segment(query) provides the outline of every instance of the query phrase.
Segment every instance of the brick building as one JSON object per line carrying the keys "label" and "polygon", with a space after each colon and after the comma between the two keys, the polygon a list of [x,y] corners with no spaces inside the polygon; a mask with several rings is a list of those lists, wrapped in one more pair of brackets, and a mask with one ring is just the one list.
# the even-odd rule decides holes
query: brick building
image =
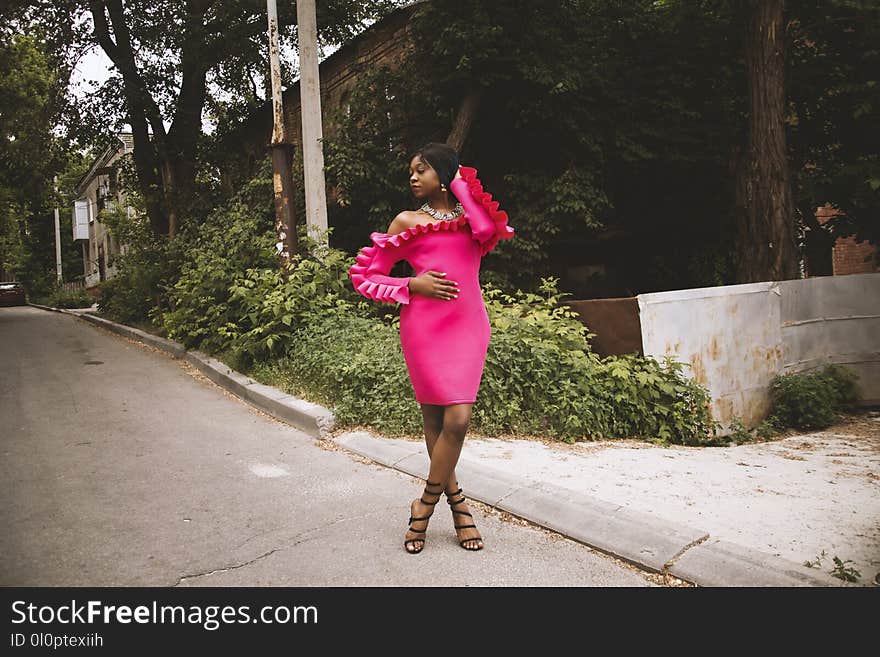
{"label": "brick building", "polygon": [[[345,108],[352,87],[356,84],[361,71],[386,64],[393,68],[401,61],[400,55],[403,50],[412,47],[409,31],[410,18],[418,7],[429,0],[416,0],[393,11],[348,41],[319,63],[319,70],[323,134],[326,139],[334,135],[336,127],[331,119],[333,109]],[[271,99],[251,114],[243,124],[223,139],[231,159],[244,164],[253,172],[253,164],[266,158],[273,128],[273,109]],[[284,123],[288,141],[299,145],[302,140],[302,129],[299,79],[283,92]],[[327,191],[332,196],[332,190]]]}
{"label": "brick building", "polygon": [[[858,242],[854,236],[837,238],[829,253],[823,253],[813,257],[814,261],[822,259],[822,263],[807,261],[804,273],[808,276],[821,275],[843,275],[865,273],[880,272],[880,264],[877,257],[877,246],[867,242]],[[825,225],[838,211],[827,205],[817,209],[816,216],[819,223]]]}

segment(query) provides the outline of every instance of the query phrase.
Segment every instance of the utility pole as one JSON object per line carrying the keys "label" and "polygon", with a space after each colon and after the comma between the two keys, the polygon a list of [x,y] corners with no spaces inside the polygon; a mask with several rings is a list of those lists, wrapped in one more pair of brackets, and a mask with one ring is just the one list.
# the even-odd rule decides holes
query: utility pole
{"label": "utility pole", "polygon": [[60,285],[63,280],[62,266],[61,249],[60,222],[59,217],[58,198],[57,175],[54,175],[53,180],[56,204],[54,210],[55,247],[56,267],[56,273],[57,281]]}
{"label": "utility pole", "polygon": [[299,50],[302,134],[307,230],[313,239],[318,240],[320,231],[326,231],[328,227],[326,201],[326,190],[322,144],[322,121],[318,56],[315,0],[296,0]]}
{"label": "utility pole", "polygon": [[298,243],[292,203],[292,189],[293,185],[291,169],[292,145],[287,139],[284,127],[283,102],[279,53],[279,33],[276,0],[267,0],[269,51],[273,105],[273,129],[270,147],[272,156],[273,170],[273,183],[276,214],[276,233],[278,237],[277,247],[282,271],[286,273],[292,254],[298,253]]}

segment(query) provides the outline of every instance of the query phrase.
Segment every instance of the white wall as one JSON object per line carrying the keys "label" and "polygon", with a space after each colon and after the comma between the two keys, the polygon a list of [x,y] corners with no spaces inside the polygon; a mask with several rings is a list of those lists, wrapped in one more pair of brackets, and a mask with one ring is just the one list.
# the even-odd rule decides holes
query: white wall
{"label": "white wall", "polygon": [[880,273],[811,278],[801,281],[788,281],[780,283],[781,296],[780,300],[784,357],[784,369],[786,373],[812,370],[830,363],[843,364],[855,370],[860,377],[861,392],[865,401],[880,403]]}
{"label": "white wall", "polygon": [[713,400],[713,416],[726,426],[736,415],[751,427],[764,418],[769,408],[769,384],[776,374],[809,370],[831,362],[846,364],[859,374],[863,397],[868,401],[880,401],[880,273],[693,289],[638,295],[644,354],[659,358],[669,355],[689,365],[692,376],[709,389]]}

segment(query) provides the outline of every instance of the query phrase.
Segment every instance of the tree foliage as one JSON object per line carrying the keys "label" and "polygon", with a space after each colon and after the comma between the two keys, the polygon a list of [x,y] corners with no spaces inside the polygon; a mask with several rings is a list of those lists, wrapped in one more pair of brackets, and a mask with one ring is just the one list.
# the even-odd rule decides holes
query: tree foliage
{"label": "tree foliage", "polygon": [[789,127],[795,191],[804,228],[815,231],[821,230],[810,218],[810,211],[828,202],[840,213],[823,229],[833,231],[833,237],[855,235],[857,239],[880,243],[880,75],[880,4],[874,0],[806,0],[791,4],[792,15],[788,30],[789,48],[788,95],[792,114]]}
{"label": "tree foliage", "polygon": [[[333,222],[340,247],[355,249],[367,229],[383,230],[392,216],[413,202],[406,194],[406,155],[421,142],[446,139],[462,98],[476,90],[483,94],[478,117],[461,153],[463,161],[478,168],[485,185],[508,211],[519,236],[492,255],[492,267],[513,283],[534,286],[539,274],[556,273],[577,296],[615,296],[667,289],[736,283],[734,166],[745,142],[748,118],[743,9],[739,2],[722,0],[616,1],[571,0],[557,3],[463,1],[425,3],[414,13],[412,26],[415,48],[394,70],[384,66],[361,73],[339,135],[327,142],[328,175],[341,203]],[[878,26],[876,2],[818,1],[787,4],[787,140],[796,206],[806,213],[827,202],[846,211],[847,221],[867,237],[878,219],[875,145],[880,135],[874,78],[877,49],[870,45]],[[600,264],[605,272],[584,285],[567,275],[566,265]]]}
{"label": "tree foliage", "polygon": [[[342,108],[325,107],[325,120],[341,109],[338,133],[325,136],[325,159],[332,200],[330,221],[337,245],[350,251],[362,245],[365,229],[384,229],[394,214],[414,204],[405,184],[407,154],[427,140],[445,140],[465,98],[476,93],[482,100],[461,154],[510,215],[519,237],[493,252],[484,276],[506,284],[533,287],[541,275],[555,274],[576,297],[627,295],[657,290],[735,282],[733,165],[744,142],[747,114],[741,0],[568,0],[552,3],[433,0],[416,5],[410,27],[417,47],[393,69],[357,70],[358,85]],[[147,146],[140,139],[138,181],[147,209],[151,193],[160,197],[152,224],[161,233],[168,207],[177,207],[179,225],[199,223],[236,190],[221,183],[222,135],[229,135],[266,100],[265,4],[256,0],[226,2],[11,0],[2,7],[5,67],[0,101],[4,129],[32,135],[18,144],[3,140],[5,216],[21,215],[19,201],[38,208],[27,213],[47,212],[51,173],[65,170],[67,159],[50,153],[93,147],[131,121],[154,134]],[[851,232],[876,241],[880,194],[878,96],[878,2],[864,0],[809,0],[786,4],[786,134],[797,215],[808,236],[828,233],[810,220],[816,207],[828,203],[840,210],[830,238]],[[106,17],[111,50],[125,56],[124,32],[131,38],[133,68],[122,67],[86,99],[75,101],[66,88],[72,69],[87,49],[99,47],[95,29],[95,16]],[[325,45],[346,41],[401,2],[318,2],[319,40]],[[296,44],[294,5],[279,5],[283,40]],[[13,36],[25,34],[44,60],[34,60]],[[200,120],[209,115],[218,127],[212,135],[202,134]],[[587,282],[574,273],[582,265],[598,272]],[[57,123],[56,146],[44,141]],[[283,74],[289,86],[296,72],[288,65]],[[180,203],[170,201],[175,184]]]}
{"label": "tree foliage", "polygon": [[[184,3],[171,0],[140,0],[132,3],[121,0],[34,0],[14,3],[9,13],[20,29],[36,24],[52,35],[49,42],[58,45],[58,55],[67,57],[67,70],[72,69],[71,59],[89,47],[100,47],[113,64],[115,74],[93,94],[96,104],[82,110],[76,103],[69,104],[69,126],[74,134],[91,134],[91,142],[98,133],[113,134],[127,124],[133,133],[139,185],[154,232],[174,234],[193,208],[206,139],[202,129],[203,114],[208,108],[223,116],[227,94],[243,98],[246,109],[264,101],[254,81],[268,74],[266,4],[260,0],[192,0]],[[318,4],[319,35],[324,44],[336,43],[363,29],[363,22],[388,9],[389,0],[367,3],[354,0],[331,0]],[[296,45],[295,5],[282,3],[279,13],[281,37]],[[286,69],[288,85],[296,70]],[[270,88],[263,78],[263,89]]]}
{"label": "tree foliage", "polygon": [[[0,29],[0,272],[27,282],[33,298],[50,290],[55,274],[54,207],[67,205],[63,201],[84,166],[83,156],[69,150],[55,129],[64,112],[66,87],[63,68],[39,31],[28,34],[16,34],[6,26]],[[65,267],[81,271],[81,255],[66,236],[70,235],[70,220],[66,212],[60,215],[62,232],[62,260]],[[58,177],[58,195],[54,190],[56,173]]]}

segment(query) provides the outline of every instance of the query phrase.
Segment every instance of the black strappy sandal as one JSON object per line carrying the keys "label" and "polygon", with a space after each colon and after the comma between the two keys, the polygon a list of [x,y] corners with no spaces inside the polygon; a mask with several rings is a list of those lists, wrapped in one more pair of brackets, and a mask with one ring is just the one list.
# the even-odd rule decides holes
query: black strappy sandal
{"label": "black strappy sandal", "polygon": [[[471,513],[467,512],[456,511],[453,506],[460,504],[467,499],[462,493],[462,489],[460,488],[450,495],[454,496],[461,494],[461,498],[453,502],[448,492],[446,492],[447,501],[453,514],[455,514],[473,517]],[[465,543],[479,541],[482,543],[482,537],[473,537],[471,538],[463,539],[459,541],[461,547],[470,551],[477,551],[483,549],[484,546],[481,544],[477,547],[467,547]],[[455,530],[466,528],[476,528],[476,525],[472,524],[459,525],[454,524]],[[453,515],[454,523],[455,519]]]}
{"label": "black strappy sandal", "polygon": [[[414,530],[411,525],[415,521],[426,521],[430,519],[433,514],[433,508],[431,513],[423,517],[413,517],[411,514],[408,523],[410,526],[409,531],[423,535],[421,537],[406,539],[404,543],[406,551],[411,554],[416,554],[421,552],[424,547],[426,537],[427,525],[423,531]],[[428,486],[442,486],[442,484],[426,481],[424,492],[430,495],[436,495],[438,499],[433,502],[424,501],[424,493],[419,500],[426,505],[433,506],[438,502],[443,491],[432,492],[427,489]],[[411,544],[421,543],[421,545],[411,550],[407,547]]]}

